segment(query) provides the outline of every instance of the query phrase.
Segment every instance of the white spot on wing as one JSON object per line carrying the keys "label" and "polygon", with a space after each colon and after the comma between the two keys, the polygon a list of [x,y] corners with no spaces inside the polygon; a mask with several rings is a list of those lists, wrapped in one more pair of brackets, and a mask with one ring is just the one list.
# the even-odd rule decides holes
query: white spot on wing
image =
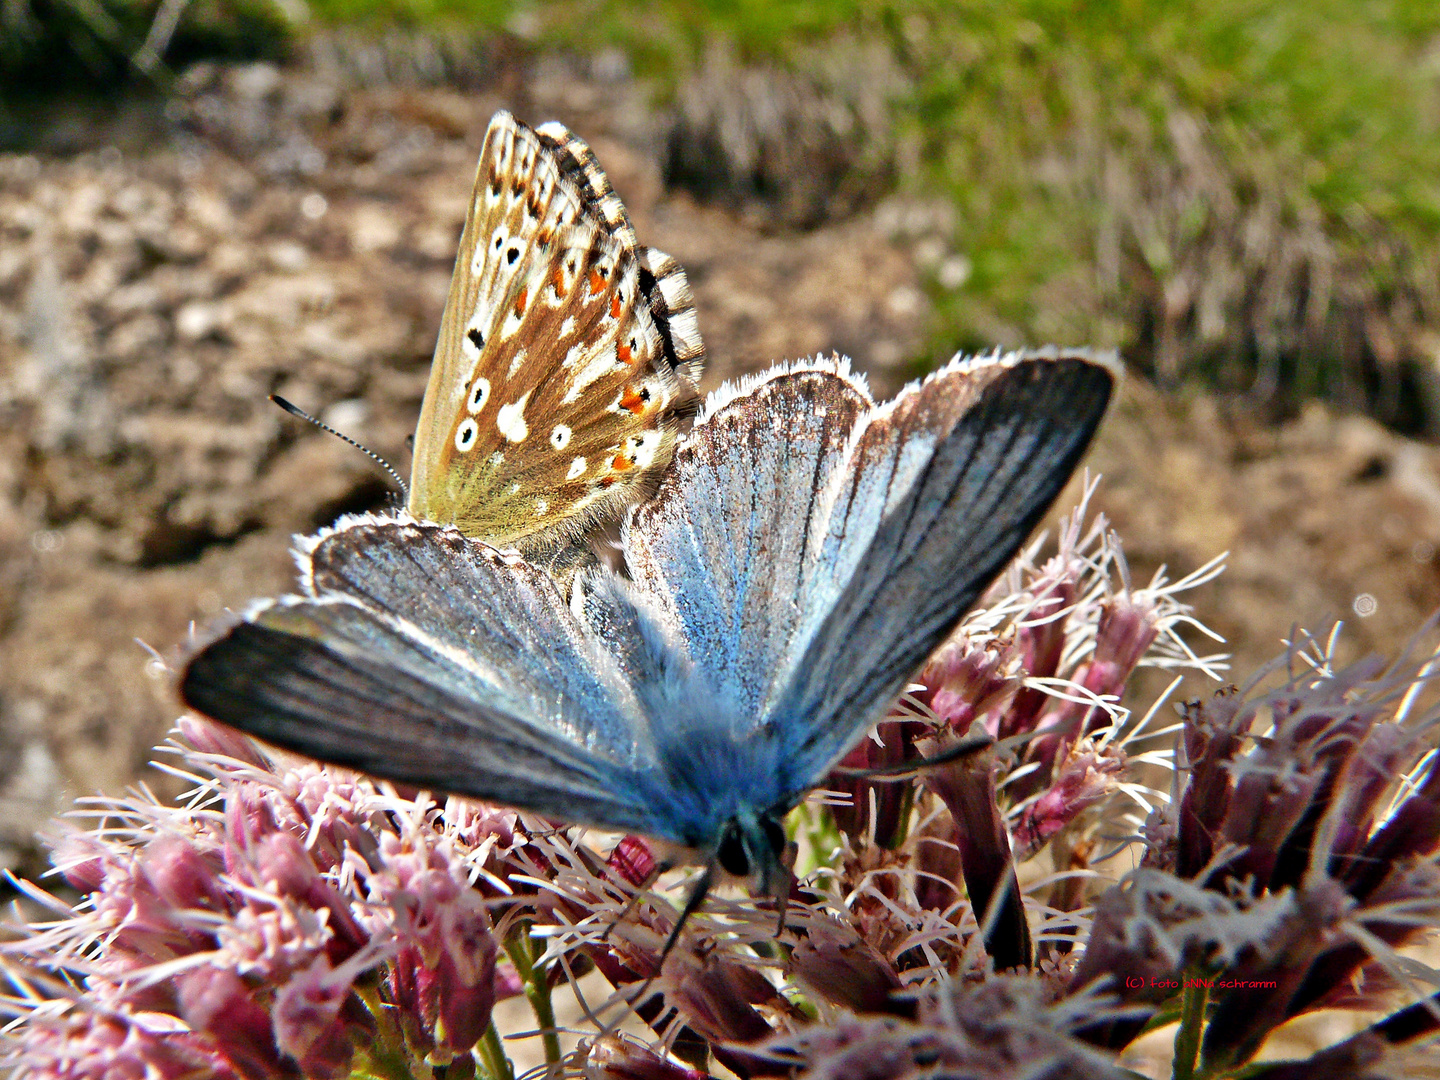
{"label": "white spot on wing", "polygon": [[513,378],[523,365],[526,359],[526,350],[523,348],[517,351],[509,366],[507,373],[507,378]]}
{"label": "white spot on wing", "polygon": [[537,498],[535,502],[535,512],[537,516],[544,515],[548,510],[548,502],[543,498]]}
{"label": "white spot on wing", "polygon": [[531,391],[528,392],[515,402],[500,408],[497,417],[497,426],[500,432],[510,443],[521,443],[528,435],[528,427],[524,418],[524,413]]}
{"label": "white spot on wing", "polygon": [[472,414],[478,413],[484,406],[489,397],[491,388],[488,380],[482,376],[476,379],[472,386],[466,403],[467,411]]}
{"label": "white spot on wing", "polygon": [[455,444],[457,451],[464,453],[469,451],[475,444],[478,434],[478,425],[474,419],[467,417],[457,428],[455,436]]}
{"label": "white spot on wing", "polygon": [[481,350],[470,335],[473,330],[479,329],[483,336],[483,328],[477,326],[473,319],[470,324],[466,326],[462,332],[460,345],[463,354],[473,360],[478,360]]}
{"label": "white spot on wing", "polygon": [[691,309],[683,311],[672,317],[669,326],[671,336],[689,348],[698,346],[700,338],[695,312]]}
{"label": "white spot on wing", "polygon": [[564,424],[557,424],[552,430],[550,438],[552,446],[557,450],[563,450],[569,443],[572,435],[572,431],[570,427]]}
{"label": "white spot on wing", "polygon": [[573,480],[577,479],[584,474],[587,468],[587,460],[583,457],[575,457],[572,462],[567,474],[567,480]]}
{"label": "white spot on wing", "polygon": [[642,469],[648,468],[653,462],[660,448],[662,442],[659,431],[647,431],[632,437],[629,441],[632,448],[632,456],[635,465]]}
{"label": "white spot on wing", "polygon": [[[562,400],[563,405],[573,403],[587,387],[617,366],[618,360],[614,344],[612,342],[608,347],[598,352],[590,362],[578,372]],[[628,369],[628,365],[621,369]]]}
{"label": "white spot on wing", "polygon": [[672,313],[690,305],[693,301],[686,279],[681,275],[676,274],[660,278],[657,283],[660,293],[668,308]]}

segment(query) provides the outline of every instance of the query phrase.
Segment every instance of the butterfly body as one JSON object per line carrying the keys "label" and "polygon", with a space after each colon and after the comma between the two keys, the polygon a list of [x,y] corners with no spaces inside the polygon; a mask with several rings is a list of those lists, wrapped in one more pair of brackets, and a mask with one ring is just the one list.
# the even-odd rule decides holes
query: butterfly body
{"label": "butterfly body", "polygon": [[282,746],[395,780],[530,809],[557,819],[643,833],[692,849],[703,862],[777,881],[779,821],[872,726],[1019,547],[1065,482],[1105,411],[1117,370],[1108,358],[1054,351],[960,360],[880,406],[842,363],[783,366],[713,396],[649,501],[630,512],[621,534],[625,573],[589,566],[566,592],[522,556],[469,540],[453,527],[401,518],[352,518],[302,545],[301,596],[263,602],[198,650],[185,667],[180,693],[192,708]]}
{"label": "butterfly body", "polygon": [[703,351],[684,274],[667,255],[639,246],[623,207],[585,144],[557,124],[531,130],[503,111],[493,118],[487,132],[417,431],[407,508],[417,518],[455,525],[468,536],[533,552],[579,540],[593,524],[613,518],[648,491],[673,454],[681,421],[698,401],[695,386]]}

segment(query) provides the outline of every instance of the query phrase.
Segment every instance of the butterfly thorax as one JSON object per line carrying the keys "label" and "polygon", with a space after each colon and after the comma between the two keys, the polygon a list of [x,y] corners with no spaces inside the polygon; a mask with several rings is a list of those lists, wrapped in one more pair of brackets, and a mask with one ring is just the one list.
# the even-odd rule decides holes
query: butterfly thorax
{"label": "butterfly thorax", "polygon": [[648,776],[654,791],[648,796],[656,810],[656,818],[667,823],[669,832],[704,858],[716,860],[728,873],[743,877],[767,870],[784,846],[773,841],[782,835],[778,823],[803,793],[805,783],[796,783],[781,756],[779,742],[768,728],[757,728],[738,739],[722,725],[698,725],[671,731],[671,737],[660,742],[658,767]]}

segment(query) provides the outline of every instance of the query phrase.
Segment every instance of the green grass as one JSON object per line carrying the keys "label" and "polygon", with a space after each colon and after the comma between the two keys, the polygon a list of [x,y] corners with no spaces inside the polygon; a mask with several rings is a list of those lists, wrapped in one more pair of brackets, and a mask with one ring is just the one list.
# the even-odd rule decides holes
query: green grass
{"label": "green grass", "polygon": [[[921,167],[900,186],[949,198],[956,210],[955,246],[971,260],[974,273],[958,291],[937,288],[931,362],[959,345],[1050,340],[1122,345],[1143,362],[1159,362],[1143,328],[1158,302],[1148,296],[1184,272],[1234,276],[1227,341],[1202,341],[1184,329],[1175,375],[1194,374],[1244,387],[1268,360],[1304,394],[1375,381],[1373,371],[1337,371],[1353,348],[1325,326],[1307,332],[1298,315],[1273,335],[1253,293],[1279,288],[1283,304],[1302,305],[1310,281],[1288,281],[1266,264],[1267,253],[1242,251],[1257,220],[1291,232],[1302,222],[1328,246],[1325,272],[1339,276],[1333,323],[1372,312],[1391,318],[1398,303],[1422,322],[1440,319],[1435,233],[1440,223],[1440,8],[1430,0],[1207,0],[1068,2],[1060,0],[971,0],[965,3],[654,2],[644,5],[597,0],[549,7],[548,36],[571,46],[620,45],[663,89],[697,65],[707,42],[722,35],[745,60],[787,63],[835,38],[885,41],[911,88],[894,105],[894,123],[921,146]],[[1171,127],[1177,117],[1196,121],[1215,173],[1189,195]],[[1107,189],[1107,171],[1129,177],[1159,205],[1133,204]],[[1104,270],[1107,241],[1117,272]],[[1267,255],[1278,260],[1283,236]]]}
{"label": "green grass", "polygon": [[[900,171],[895,182],[907,194],[947,199],[955,209],[954,247],[971,261],[973,273],[959,289],[933,288],[936,313],[931,361],[959,345],[1049,340],[1117,345],[1174,378],[1193,373],[1242,388],[1268,365],[1306,394],[1382,382],[1359,327],[1370,315],[1433,326],[1440,318],[1440,5],[1430,0],[969,0],[963,3],[885,0],[553,0],[545,5],[499,0],[311,0],[306,27],[349,26],[487,35],[520,29],[541,44],[575,49],[622,48],[663,99],[700,65],[710,43],[723,39],[743,61],[804,67],[834,43],[880,42],[908,87],[890,108],[897,143],[919,147],[918,165]],[[1196,312],[1183,313],[1162,333],[1165,290],[1188,279],[1202,292],[1225,280],[1219,336],[1198,332]],[[271,0],[208,0],[187,12],[176,47],[193,52],[217,12],[278,18]],[[1297,313],[1317,281],[1335,283],[1331,320],[1308,323]],[[132,38],[155,2],[106,0]],[[1174,134],[1177,123],[1199,130],[1205,165],[1198,174]],[[1280,272],[1287,241],[1299,236],[1312,263]],[[79,0],[30,0],[71,17],[70,41]],[[14,35],[0,75],[14,74]],[[1271,246],[1253,250],[1257,227]]]}

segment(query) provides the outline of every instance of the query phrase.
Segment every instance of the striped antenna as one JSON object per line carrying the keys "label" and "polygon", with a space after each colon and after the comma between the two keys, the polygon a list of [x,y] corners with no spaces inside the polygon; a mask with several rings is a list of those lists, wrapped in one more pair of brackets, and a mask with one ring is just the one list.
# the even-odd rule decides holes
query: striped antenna
{"label": "striped antenna", "polygon": [[358,442],[304,411],[286,399],[276,394],[270,394],[270,400],[287,412],[314,425],[359,450],[381,466],[394,480],[402,493],[408,500],[408,485],[398,472],[388,461]]}

